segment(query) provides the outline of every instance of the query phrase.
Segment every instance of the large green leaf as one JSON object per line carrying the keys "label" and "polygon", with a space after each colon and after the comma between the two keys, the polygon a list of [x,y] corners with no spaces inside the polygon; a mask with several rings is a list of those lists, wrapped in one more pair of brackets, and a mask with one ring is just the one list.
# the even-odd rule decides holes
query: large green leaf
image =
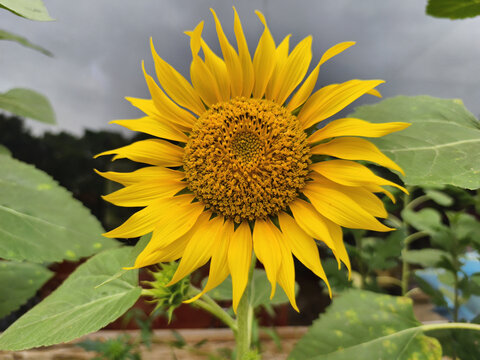
{"label": "large green leaf", "polygon": [[9,156],[11,156],[11,154],[10,150],[6,147],[0,144],[0,155]]}
{"label": "large green leaf", "polygon": [[[134,247],[133,247],[129,257],[123,267],[133,267],[135,263],[137,257],[143,250],[150,240],[152,234],[150,233],[143,236],[139,239]],[[130,270],[128,270],[121,268],[116,273],[112,275],[101,283],[96,286],[100,287],[118,278]]]}
{"label": "large green leaf", "polygon": [[56,124],[55,115],[52,106],[46,97],[39,93],[32,90],[20,88],[16,88],[0,95],[0,108],[19,116],[30,118],[51,124]]}
{"label": "large green leaf", "polygon": [[42,0],[0,0],[0,7],[8,10],[18,15],[32,20],[43,21],[49,21],[53,20],[50,16]]}
{"label": "large green leaf", "polygon": [[0,319],[17,309],[35,295],[38,289],[53,275],[51,271],[40,265],[36,264],[7,261],[0,261],[0,289],[3,289],[0,292]]}
{"label": "large green leaf", "polygon": [[70,193],[60,186],[48,175],[32,166],[5,155],[0,155],[0,258],[16,260],[26,260],[34,262],[47,262],[60,261],[65,259],[74,260],[91,255],[103,249],[116,246],[118,242],[100,236],[104,231],[96,218],[78,201],[74,199]]}
{"label": "large green leaf", "polygon": [[108,250],[96,255],[83,264],[56,290],[48,297],[19,319],[0,336],[0,349],[7,350],[18,350],[50,345],[62,342],[67,342],[86,334],[99,330],[125,313],[136,301],[140,297],[141,289],[138,285],[138,270],[133,270],[127,272],[118,278],[107,283],[100,287],[96,287],[114,274],[129,261],[131,254],[131,248],[125,247],[124,248]]}
{"label": "large green leaf", "polygon": [[48,56],[52,56],[52,53],[44,48],[32,43],[25,38],[7,31],[3,30],[0,29],[0,40],[5,40],[14,41],[22,45],[33,49],[39,51],[44,54]]}
{"label": "large green leaf", "polygon": [[474,17],[480,15],[480,0],[429,0],[427,5],[426,12],[429,15],[436,17],[455,19],[462,19],[470,17]]}
{"label": "large green leaf", "polygon": [[419,327],[421,324],[415,319],[412,308],[411,300],[403,297],[396,297],[357,290],[348,290],[341,297],[333,299],[333,304],[328,308],[326,313],[316,320],[304,337],[297,344],[289,356],[289,360],[340,360],[363,359],[388,359],[405,360],[409,359],[426,360],[441,360],[441,347],[437,340],[423,335]]}
{"label": "large green leaf", "polygon": [[453,330],[442,330],[429,333],[440,341],[442,345],[445,359],[470,360],[475,360],[480,359],[480,355],[479,336],[478,332],[458,329]]}
{"label": "large green leaf", "polygon": [[406,176],[402,178],[407,185],[434,185],[449,184],[468,189],[480,188],[480,123],[463,105],[460,101],[440,99],[427,96],[420,96],[412,97],[400,96],[385,100],[375,105],[361,106],[350,116],[377,123],[401,121],[411,123],[410,127],[402,131],[372,140],[384,153],[400,165],[404,169]]}

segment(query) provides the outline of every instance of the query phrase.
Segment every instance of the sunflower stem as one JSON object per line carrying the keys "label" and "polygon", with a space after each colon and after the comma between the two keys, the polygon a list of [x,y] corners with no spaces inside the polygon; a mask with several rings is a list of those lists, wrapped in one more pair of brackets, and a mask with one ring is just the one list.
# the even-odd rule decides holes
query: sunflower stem
{"label": "sunflower stem", "polygon": [[253,254],[248,277],[248,282],[237,309],[237,325],[238,329],[236,339],[236,360],[241,360],[247,357],[250,350],[252,334],[252,328],[254,311],[251,301],[254,291],[254,282],[252,281],[253,271],[255,267],[256,258]]}
{"label": "sunflower stem", "polygon": [[[191,304],[208,312],[213,315],[221,321],[226,325],[236,334],[238,330],[237,324],[233,318],[207,294],[200,296],[202,297]],[[190,290],[191,294],[196,295],[201,291],[191,285]]]}

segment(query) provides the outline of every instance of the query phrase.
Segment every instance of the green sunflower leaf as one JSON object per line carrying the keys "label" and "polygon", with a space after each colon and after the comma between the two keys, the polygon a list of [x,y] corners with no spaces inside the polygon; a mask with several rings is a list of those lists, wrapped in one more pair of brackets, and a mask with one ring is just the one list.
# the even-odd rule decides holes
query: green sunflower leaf
{"label": "green sunflower leaf", "polygon": [[480,239],[478,235],[480,232],[480,223],[477,218],[469,214],[459,212],[457,213],[447,213],[453,233],[456,235],[457,239],[461,240],[466,239],[470,240],[471,242],[475,242],[480,243]]}
{"label": "green sunflower leaf", "polygon": [[439,342],[435,339],[423,335],[419,327],[421,324],[415,319],[410,298],[396,297],[357,290],[348,290],[340,297],[334,299],[332,304],[320,318],[314,322],[310,329],[294,348],[287,359],[292,360],[340,360],[363,359],[388,359],[405,360],[409,359],[426,360],[440,360],[442,351]]}
{"label": "green sunflower leaf", "polygon": [[442,345],[445,359],[450,359],[469,360],[480,359],[480,346],[478,346],[479,336],[477,332],[472,331],[455,329],[450,331],[446,330],[431,332],[430,334],[439,340]]}
{"label": "green sunflower leaf", "polygon": [[412,124],[409,128],[380,138],[371,139],[383,152],[403,168],[406,174],[402,179],[408,185],[439,185],[448,184],[469,189],[475,189],[480,188],[480,129],[480,123],[463,105],[460,100],[452,100],[440,99],[427,96],[419,96],[413,97],[399,96],[381,102],[375,105],[368,105],[359,107],[350,116],[376,123],[389,122],[407,122]]}
{"label": "green sunflower leaf", "polygon": [[52,106],[46,97],[39,93],[32,90],[20,88],[16,88],[0,95],[0,109],[3,109],[16,115],[37,120],[49,124],[56,124],[55,115]]}
{"label": "green sunflower leaf", "polygon": [[0,144],[0,155],[9,156],[11,156],[11,154],[10,150],[6,147]]}
{"label": "green sunflower leaf", "polygon": [[54,20],[50,16],[42,0],[0,0],[0,7],[10,11],[15,14],[19,16],[27,18],[31,20],[42,21],[50,21]]}
{"label": "green sunflower leaf", "polygon": [[445,258],[450,260],[451,255],[447,252],[437,249],[428,248],[426,249],[414,250],[410,250],[404,253],[402,257],[406,261],[411,264],[415,264],[420,265],[424,267],[437,267]]}
{"label": "green sunflower leaf", "polygon": [[429,0],[427,5],[426,12],[429,15],[436,17],[454,19],[462,19],[466,18],[473,17],[480,15],[480,2],[477,0]]}
{"label": "green sunflower leaf", "polygon": [[53,56],[53,54],[49,51],[45,49],[44,48],[32,43],[27,39],[23,37],[4,30],[0,30],[0,40],[5,40],[14,41],[24,46],[38,51],[48,56]]}
{"label": "green sunflower leaf", "polygon": [[0,318],[5,316],[16,310],[34,296],[38,289],[42,287],[45,282],[53,275],[51,271],[40,265],[36,264],[8,261],[0,261],[0,288],[4,290],[0,292]]}
{"label": "green sunflower leaf", "polygon": [[0,337],[0,350],[19,350],[55,344],[70,341],[83,335],[99,330],[125,313],[137,300],[141,293],[141,289],[138,285],[138,270],[133,270],[127,272],[118,278],[100,287],[95,287],[118,272],[131,257],[131,248],[126,247],[118,249],[111,249],[96,255],[80,266],[76,270],[67,280],[48,297],[25,314],[6,330]]}
{"label": "green sunflower leaf", "polygon": [[[123,267],[134,267],[135,261],[138,256],[143,250],[151,239],[151,233],[141,237],[137,242],[135,246],[131,247],[131,252],[128,261],[123,264]],[[102,286],[109,282],[110,282],[118,278],[126,272],[130,271],[128,270],[121,268],[116,273],[111,275],[108,279],[97,285],[97,288]]]}
{"label": "green sunflower leaf", "polygon": [[408,224],[412,226],[416,229],[420,231],[425,231],[430,235],[443,230],[446,228],[442,223],[441,214],[437,210],[430,208],[426,208],[422,209],[417,212],[407,208],[401,212],[403,218]]}
{"label": "green sunflower leaf", "polygon": [[442,206],[446,207],[451,206],[454,202],[454,200],[448,195],[440,191],[432,189],[425,189],[425,194],[432,200],[436,203]]}
{"label": "green sunflower leaf", "polygon": [[25,260],[38,263],[61,261],[65,259],[74,260],[91,255],[107,248],[117,246],[117,242],[100,236],[104,231],[96,218],[77,200],[66,190],[58,185],[50,176],[32,166],[5,155],[0,155],[0,258],[15,260]]}

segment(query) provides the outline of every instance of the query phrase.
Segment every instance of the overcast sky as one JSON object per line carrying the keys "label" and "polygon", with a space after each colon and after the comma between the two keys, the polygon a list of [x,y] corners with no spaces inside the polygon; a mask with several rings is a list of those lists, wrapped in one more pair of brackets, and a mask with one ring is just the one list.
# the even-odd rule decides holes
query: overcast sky
{"label": "overcast sky", "polygon": [[[0,28],[22,35],[54,53],[53,59],[11,42],[0,41],[0,93],[15,87],[31,88],[46,95],[55,109],[58,125],[37,127],[53,131],[64,130],[80,135],[85,128],[118,130],[119,126],[106,124],[112,119],[141,117],[140,113],[123,100],[125,96],[144,97],[148,95],[140,65],[143,58],[146,62],[147,69],[153,76],[153,65],[147,40],[152,35],[158,54],[187,76],[191,57],[188,38],[182,31],[193,29],[199,21],[206,20],[204,36],[214,50],[219,48],[209,7],[215,8],[226,32],[234,45],[232,4],[236,6],[241,18],[251,51],[255,48],[262,31],[262,25],[254,13],[257,8],[264,13],[277,44],[288,34],[292,34],[291,45],[308,35],[313,35],[314,63],[318,62],[322,52],[335,43],[354,40],[358,44],[323,66],[319,80],[321,85],[357,78],[379,78],[388,81],[379,88],[385,96],[426,94],[446,98],[461,98],[469,110],[478,116],[480,111],[480,18],[453,21],[425,16],[426,0],[247,0],[240,1],[214,0],[81,0],[43,0],[55,22],[35,22],[17,17],[6,11],[0,10]],[[374,97],[366,102],[378,101]]]}

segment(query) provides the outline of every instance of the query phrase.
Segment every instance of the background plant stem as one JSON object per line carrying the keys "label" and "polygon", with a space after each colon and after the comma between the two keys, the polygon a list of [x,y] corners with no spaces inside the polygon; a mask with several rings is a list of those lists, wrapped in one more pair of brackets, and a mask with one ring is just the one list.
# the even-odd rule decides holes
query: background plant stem
{"label": "background plant stem", "polygon": [[359,230],[353,232],[354,236],[355,243],[358,254],[358,264],[361,282],[360,285],[361,290],[366,288],[366,279],[368,275],[367,272],[364,261],[360,254],[362,254],[363,249],[362,246],[362,240],[365,233],[364,231]]}
{"label": "background plant stem", "polygon": [[[401,286],[402,296],[404,296],[408,291],[409,282],[410,274],[409,264],[406,260],[406,256],[409,249],[409,245],[407,239],[409,235],[408,227],[408,223],[403,219],[402,224],[403,225],[406,237],[404,241],[403,247],[401,252],[402,258],[402,273]],[[411,195],[414,190],[415,189],[412,187],[407,188],[410,195],[404,195],[403,208],[405,209],[408,207],[411,199]]]}
{"label": "background plant stem", "polygon": [[[453,273],[454,277],[454,304],[453,321],[456,322],[458,321],[459,305],[459,282],[458,271],[454,271]],[[459,262],[457,255],[458,254],[455,254],[454,259],[455,263],[455,267],[457,267]]]}

